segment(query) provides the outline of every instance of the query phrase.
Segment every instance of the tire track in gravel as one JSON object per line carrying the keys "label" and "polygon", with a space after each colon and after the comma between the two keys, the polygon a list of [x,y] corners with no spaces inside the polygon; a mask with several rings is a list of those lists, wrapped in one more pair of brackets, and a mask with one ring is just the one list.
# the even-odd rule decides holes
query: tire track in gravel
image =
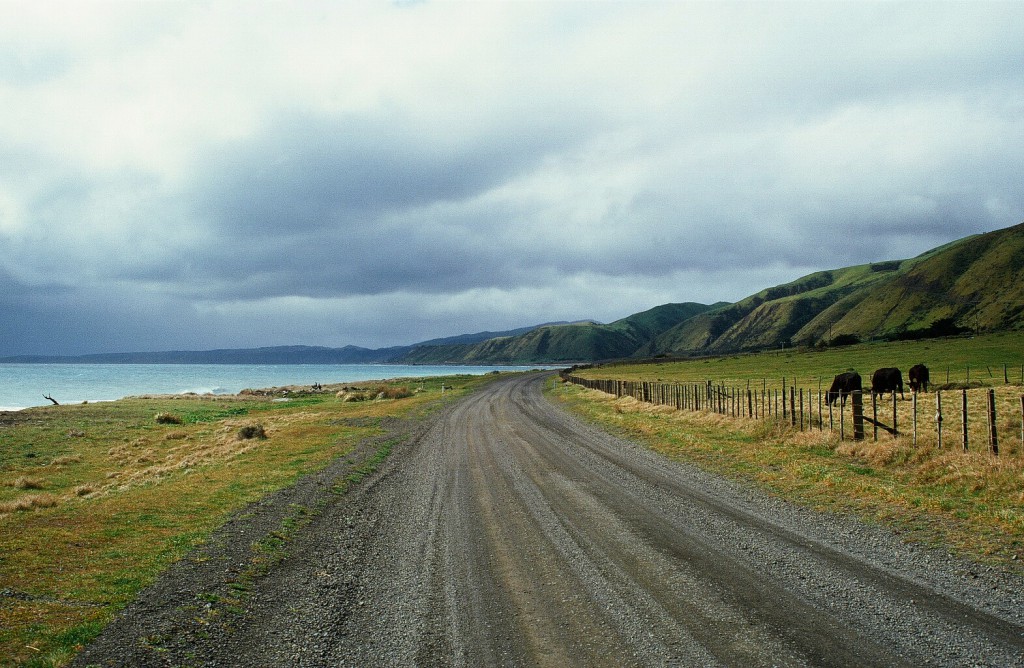
{"label": "tire track in gravel", "polygon": [[333,497],[294,539],[290,556],[254,585],[242,603],[246,612],[198,629],[179,613],[177,625],[160,624],[181,634],[142,661],[119,662],[116,648],[99,665],[318,666],[840,666],[959,665],[1024,666],[1024,609],[1021,578],[904,545],[888,532],[849,520],[802,509],[666,459],[579,421],[544,399],[545,374],[499,380],[434,415],[394,449],[380,471],[343,497]]}

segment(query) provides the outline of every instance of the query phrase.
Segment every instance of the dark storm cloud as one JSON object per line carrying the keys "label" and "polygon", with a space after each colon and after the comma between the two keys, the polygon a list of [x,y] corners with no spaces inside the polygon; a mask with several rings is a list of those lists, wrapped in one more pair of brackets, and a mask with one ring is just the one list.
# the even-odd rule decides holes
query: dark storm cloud
{"label": "dark storm cloud", "polygon": [[504,3],[384,5],[263,5],[243,13],[230,4],[93,4],[56,15],[12,2],[0,7],[0,298],[5,351],[221,347],[286,343],[384,345],[559,319],[614,319],[665,302],[733,300],[812,271],[913,255],[956,238],[1018,223],[1023,219],[1024,81],[1021,71],[1024,4],[897,3]]}
{"label": "dark storm cloud", "polygon": [[434,203],[465,199],[505,181],[536,164],[545,154],[565,149],[578,128],[503,122],[482,138],[462,137],[447,127],[408,128],[400,116],[373,118],[346,116],[339,118],[286,117],[274,120],[253,140],[223,146],[201,159],[194,194],[199,214],[205,214],[228,235],[244,237],[250,235],[288,236],[308,230],[351,229],[374,222],[384,215]]}

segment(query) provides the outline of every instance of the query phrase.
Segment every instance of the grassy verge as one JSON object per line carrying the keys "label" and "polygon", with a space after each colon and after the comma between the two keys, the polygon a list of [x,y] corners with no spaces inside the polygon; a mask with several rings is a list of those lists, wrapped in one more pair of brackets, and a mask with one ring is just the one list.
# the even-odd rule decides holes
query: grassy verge
{"label": "grassy verge", "polygon": [[[704,412],[675,411],[568,385],[559,387],[554,395],[572,410],[610,430],[643,442],[658,452],[737,479],[753,482],[772,493],[821,509],[854,513],[867,520],[883,523],[903,533],[907,540],[950,548],[970,558],[1024,572],[1024,460],[1019,443],[1020,417],[1012,417],[1008,407],[1019,406],[1020,385],[1003,386],[1001,361],[995,387],[1007,397],[1006,433],[1018,434],[1016,443],[1001,443],[999,458],[991,455],[983,446],[966,452],[956,443],[956,425],[948,423],[945,447],[938,448],[934,438],[920,435],[916,446],[910,435],[893,438],[884,433],[876,440],[840,441],[837,433],[816,430],[800,431],[779,420],[735,418]],[[838,350],[827,353],[793,353],[745,356],[676,363],[601,367],[580,372],[591,377],[690,382],[712,379],[754,379],[826,375],[839,365]],[[1010,353],[1020,356],[1024,347],[1007,346],[1007,341],[1021,341],[1021,335],[1004,335],[987,341],[961,340],[929,343],[940,359],[959,359],[965,364],[987,365],[958,356],[955,347],[986,348],[994,358],[1010,359]],[[886,362],[905,367],[919,360],[920,342],[860,347],[862,373]],[[723,376],[711,375],[707,369],[723,369]],[[898,402],[903,412],[912,402]]]}
{"label": "grassy verge", "polygon": [[[351,393],[290,394],[289,402],[274,401],[282,396],[146,398],[94,404],[44,407],[0,415],[0,665],[63,665],[164,568],[207,538],[234,511],[347,453],[361,439],[380,433],[380,418],[387,415],[413,415],[433,409],[442,397],[453,398],[488,380],[482,376],[458,376],[404,381],[410,392],[394,391],[398,384],[362,387],[360,400],[352,400]],[[378,465],[390,448],[382,448],[367,466]],[[302,523],[302,508],[288,522]],[[369,472],[358,470],[351,484]],[[278,546],[266,545],[271,554]]]}

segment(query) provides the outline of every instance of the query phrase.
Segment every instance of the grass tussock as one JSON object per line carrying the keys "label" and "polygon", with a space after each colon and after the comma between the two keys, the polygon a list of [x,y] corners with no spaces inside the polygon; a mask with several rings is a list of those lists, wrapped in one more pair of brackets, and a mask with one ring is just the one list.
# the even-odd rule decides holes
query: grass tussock
{"label": "grass tussock", "polygon": [[82,456],[78,454],[71,455],[68,455],[56,457],[51,461],[51,466],[57,467],[66,466],[73,464],[81,463],[83,460]]}
{"label": "grass tussock", "polygon": [[4,502],[0,503],[0,514],[29,511],[41,508],[52,508],[56,506],[61,502],[58,496],[48,493],[36,494],[23,496],[13,501]]}
{"label": "grass tussock", "polygon": [[177,425],[183,422],[182,418],[172,413],[166,412],[162,412],[155,415],[155,422],[158,424],[172,424]]}
{"label": "grass tussock", "polygon": [[374,396],[379,400],[386,399],[402,399],[412,397],[414,393],[408,386],[379,386],[373,392]]}
{"label": "grass tussock", "polygon": [[259,423],[251,423],[243,426],[238,430],[237,435],[239,440],[258,439],[267,439],[267,434],[263,425]]}
{"label": "grass tussock", "polygon": [[45,486],[44,481],[38,478],[29,476],[20,476],[8,484],[10,486],[22,490],[42,490]]}

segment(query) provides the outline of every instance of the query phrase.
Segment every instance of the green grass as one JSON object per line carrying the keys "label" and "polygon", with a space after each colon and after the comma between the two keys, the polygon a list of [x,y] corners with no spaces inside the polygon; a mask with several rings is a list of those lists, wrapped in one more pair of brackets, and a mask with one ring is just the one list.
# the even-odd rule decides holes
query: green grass
{"label": "green grass", "polygon": [[832,349],[782,349],[765,353],[734,355],[644,364],[607,365],[579,371],[578,376],[630,380],[701,382],[709,379],[718,382],[766,383],[770,387],[781,387],[783,378],[808,388],[817,388],[819,381],[827,388],[834,375],[851,369],[858,371],[868,384],[874,369],[885,367],[901,367],[907,382],[906,371],[914,364],[923,363],[929,367],[933,384],[976,382],[988,385],[1004,384],[1004,366],[1010,383],[1020,383],[1024,358],[1024,332],[1008,332],[974,337],[959,337],[915,341],[866,343]]}
{"label": "green grass", "polygon": [[[389,415],[423,415],[442,404],[441,385],[445,384],[444,401],[455,399],[491,377],[462,375],[427,379],[406,379],[393,385],[413,388],[412,397],[346,404],[330,393],[294,397],[283,403],[264,397],[223,397],[135,398],[112,402],[35,408],[0,416],[0,614],[0,665],[63,665],[163,569],[201,543],[234,512],[348,452],[358,441],[381,433],[382,418]],[[260,547],[262,562],[253,564],[254,576],[280,558],[312,509],[296,508]],[[236,436],[241,426],[258,419],[269,438],[241,440]],[[155,415],[166,412],[182,418],[182,424],[158,424]],[[393,444],[386,444],[369,465],[378,466]],[[31,486],[17,483],[21,479],[33,479]],[[236,601],[225,603],[237,611]]]}

